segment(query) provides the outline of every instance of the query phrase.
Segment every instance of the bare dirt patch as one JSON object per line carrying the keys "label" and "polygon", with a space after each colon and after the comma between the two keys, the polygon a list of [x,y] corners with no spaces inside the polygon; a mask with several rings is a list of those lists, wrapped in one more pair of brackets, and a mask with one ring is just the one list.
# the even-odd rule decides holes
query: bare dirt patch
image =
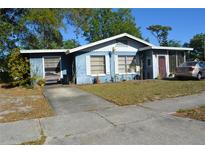
{"label": "bare dirt patch", "polygon": [[205,121],[205,106],[199,106],[201,107],[197,107],[192,109],[184,109],[186,110],[182,109],[178,110],[174,115],[176,116],[188,118],[194,119],[202,121]]}
{"label": "bare dirt patch", "polygon": [[0,123],[10,122],[15,121],[26,119],[40,118],[54,115],[54,113],[52,109],[43,95],[43,90],[41,87],[37,87],[33,89],[19,88],[21,87],[11,88],[4,88],[0,87]]}

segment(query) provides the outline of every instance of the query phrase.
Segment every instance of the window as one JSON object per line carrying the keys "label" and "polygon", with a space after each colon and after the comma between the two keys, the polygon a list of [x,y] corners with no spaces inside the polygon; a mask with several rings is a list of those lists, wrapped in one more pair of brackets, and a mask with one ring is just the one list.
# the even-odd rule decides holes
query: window
{"label": "window", "polygon": [[91,70],[91,74],[97,74],[95,75],[101,74],[105,74],[105,56],[91,56],[90,59]]}
{"label": "window", "polygon": [[199,62],[199,66],[203,68],[205,68],[205,63],[203,62]]}
{"label": "window", "polygon": [[176,52],[174,51],[170,51],[169,54],[169,65],[170,73],[174,73],[177,65],[176,64]]}
{"label": "window", "polygon": [[118,72],[121,73],[127,73],[136,72],[136,66],[134,60],[135,62],[134,56],[118,56]]}
{"label": "window", "polygon": [[178,65],[182,64],[183,62],[184,64],[184,52],[178,52]]}
{"label": "window", "polygon": [[147,60],[147,66],[151,66],[151,59],[149,57]]}

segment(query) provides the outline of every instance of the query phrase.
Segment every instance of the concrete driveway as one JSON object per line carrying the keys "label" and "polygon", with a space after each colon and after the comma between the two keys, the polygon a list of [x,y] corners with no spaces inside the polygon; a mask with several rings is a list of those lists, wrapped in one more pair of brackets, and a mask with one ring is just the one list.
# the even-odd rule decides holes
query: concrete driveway
{"label": "concrete driveway", "polygon": [[180,108],[193,107],[197,105],[205,104],[205,93],[189,96],[146,103],[136,106],[132,106],[120,107],[113,104],[91,94],[89,94],[78,89],[70,87],[47,87],[45,90],[45,94],[56,112],[56,116],[52,117],[32,120],[28,120],[4,124],[0,124],[0,144],[19,144],[23,142],[34,140],[39,138],[41,130],[43,131],[45,136],[47,136],[45,144],[205,144],[205,122],[202,122],[194,120],[175,117],[169,114]]}
{"label": "concrete driveway", "polygon": [[45,88],[45,92],[44,93],[46,97],[57,114],[58,115],[65,115],[73,113],[81,112],[92,111],[113,107],[115,106],[114,104],[106,101],[105,100],[98,97],[82,91],[76,88],[72,87],[65,86],[65,87],[60,86],[60,87],[53,86],[49,86]]}

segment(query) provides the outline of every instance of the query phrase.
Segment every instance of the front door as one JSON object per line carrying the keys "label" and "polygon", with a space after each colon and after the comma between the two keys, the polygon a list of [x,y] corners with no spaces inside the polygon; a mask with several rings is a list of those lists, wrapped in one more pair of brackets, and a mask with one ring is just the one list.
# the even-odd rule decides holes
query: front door
{"label": "front door", "polygon": [[166,78],[166,63],[165,56],[159,56],[158,58],[159,72],[160,77],[164,78],[165,76]]}

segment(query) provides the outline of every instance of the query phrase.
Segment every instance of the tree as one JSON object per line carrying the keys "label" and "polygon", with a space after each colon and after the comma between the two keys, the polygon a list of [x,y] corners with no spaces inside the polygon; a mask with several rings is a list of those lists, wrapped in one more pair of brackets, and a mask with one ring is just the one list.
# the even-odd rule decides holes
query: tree
{"label": "tree", "polygon": [[63,41],[63,48],[70,49],[77,47],[80,45],[76,40],[72,39],[71,40]]}
{"label": "tree", "polygon": [[176,40],[170,40],[169,39],[168,44],[167,46],[174,47],[182,47],[181,42]]}
{"label": "tree", "polygon": [[190,53],[191,54],[190,57],[194,59],[196,58],[200,59],[204,59],[205,60],[204,54],[205,50],[204,52],[205,48],[205,34],[202,33],[194,35],[192,39],[191,39],[189,43],[189,47],[194,48],[194,49],[195,50]]}
{"label": "tree", "polygon": [[0,56],[4,56],[4,53],[7,52],[16,47],[16,43],[22,38],[22,35],[21,34],[24,29],[24,26],[22,22],[22,17],[26,15],[27,11],[23,9],[0,9],[0,46],[1,51],[0,52]]}
{"label": "tree", "polygon": [[12,80],[12,85],[15,86],[20,86],[28,84],[30,84],[29,67],[28,59],[20,54],[20,50],[16,48],[14,48],[8,57],[8,64],[7,62],[8,70],[9,74]]}
{"label": "tree", "polygon": [[72,24],[77,27],[77,23],[83,25],[85,28],[87,21],[87,19],[90,15],[91,9],[0,9],[0,48],[3,52],[0,53],[3,57],[6,55],[2,53],[8,54],[13,48],[35,49],[43,48],[46,49],[59,48],[63,46],[63,39],[60,30],[62,28],[66,29],[66,23]]}
{"label": "tree", "polygon": [[124,32],[129,33],[137,37],[141,38],[141,34],[139,28],[136,27],[135,20],[133,16],[131,14],[131,10],[129,9],[119,9],[116,11],[111,10],[113,9],[93,9],[91,14],[86,20],[87,23],[83,25],[79,25],[78,23],[79,28],[82,30],[83,34],[87,41],[91,42],[110,37]]}
{"label": "tree", "polygon": [[63,10],[57,9],[0,9],[0,47],[4,52],[8,52],[12,49],[16,47],[27,48],[27,49],[36,48],[52,48],[54,47],[50,45],[56,44],[56,46],[61,46],[62,44],[62,36],[59,31],[59,28],[63,26],[63,22],[64,14]]}
{"label": "tree", "polygon": [[22,46],[25,48],[29,49],[33,48],[37,49],[41,48],[48,49],[57,48],[61,46],[62,46],[63,40],[62,36],[59,30],[59,28],[63,27],[64,25],[63,21],[64,15],[64,10],[58,9],[29,9],[27,14],[23,19],[25,24],[26,30],[24,34],[24,39],[22,42]]}
{"label": "tree", "polygon": [[148,27],[147,26],[147,30],[149,30],[158,41],[159,45],[162,46],[167,46],[168,44],[168,34],[170,30],[171,32],[172,28],[168,26],[156,25],[152,25]]}

